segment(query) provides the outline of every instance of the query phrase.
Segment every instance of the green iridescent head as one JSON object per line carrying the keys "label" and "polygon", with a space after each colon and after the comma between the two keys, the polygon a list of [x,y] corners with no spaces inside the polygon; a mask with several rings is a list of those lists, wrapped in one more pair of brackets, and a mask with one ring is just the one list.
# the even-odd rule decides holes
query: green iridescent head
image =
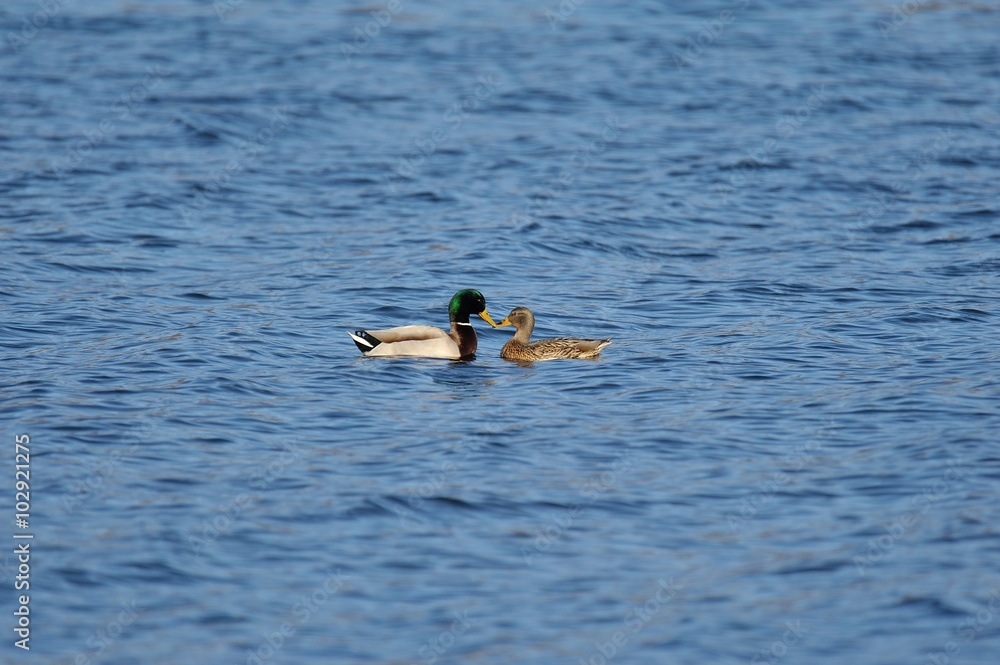
{"label": "green iridescent head", "polygon": [[449,317],[451,322],[458,323],[468,323],[471,314],[477,314],[492,326],[497,326],[489,315],[487,310],[485,297],[477,290],[471,289],[465,289],[457,292],[450,301],[449,308]]}

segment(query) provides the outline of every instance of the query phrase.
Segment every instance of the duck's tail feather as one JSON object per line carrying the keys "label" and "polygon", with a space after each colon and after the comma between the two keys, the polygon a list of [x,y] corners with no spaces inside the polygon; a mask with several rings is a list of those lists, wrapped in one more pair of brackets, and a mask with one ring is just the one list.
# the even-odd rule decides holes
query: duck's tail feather
{"label": "duck's tail feather", "polygon": [[359,350],[363,353],[369,352],[381,343],[381,342],[366,331],[362,330],[347,333],[352,338]]}

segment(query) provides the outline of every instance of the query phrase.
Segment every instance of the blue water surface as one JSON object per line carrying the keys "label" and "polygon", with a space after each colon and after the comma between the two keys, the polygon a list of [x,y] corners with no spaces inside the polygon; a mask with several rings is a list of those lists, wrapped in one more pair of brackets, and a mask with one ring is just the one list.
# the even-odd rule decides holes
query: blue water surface
{"label": "blue water surface", "polygon": [[[14,1],[0,6],[0,341],[9,532],[30,536],[30,653],[16,647],[17,539],[1,554],[3,662],[300,664],[995,663],[1000,649],[1000,39],[1000,10],[989,2],[498,2]],[[460,287],[481,289],[495,319],[519,305],[536,312],[536,336],[613,337],[600,360],[517,364],[498,358],[511,329],[493,330],[475,318],[480,350],[473,361],[362,358],[345,331],[418,323],[447,326],[447,301]],[[14,436],[30,436],[30,525],[14,525]]]}

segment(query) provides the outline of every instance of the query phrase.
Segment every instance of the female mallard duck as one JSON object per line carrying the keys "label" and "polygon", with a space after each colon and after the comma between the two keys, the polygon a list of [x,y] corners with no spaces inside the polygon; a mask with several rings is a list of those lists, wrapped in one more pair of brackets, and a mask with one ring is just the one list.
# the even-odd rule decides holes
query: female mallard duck
{"label": "female mallard duck", "polygon": [[534,325],[534,316],[528,308],[517,307],[500,323],[496,327],[511,325],[515,327],[517,333],[502,348],[500,356],[506,360],[529,361],[568,358],[596,358],[603,348],[611,343],[611,339],[589,339],[557,338],[545,339],[529,342]]}
{"label": "female mallard duck", "polygon": [[474,312],[492,326],[497,327],[487,311],[485,297],[477,290],[466,289],[458,291],[449,303],[450,333],[434,326],[412,325],[380,330],[358,330],[349,334],[364,356],[412,356],[455,359],[469,358],[475,354],[477,347],[477,336],[468,319]]}

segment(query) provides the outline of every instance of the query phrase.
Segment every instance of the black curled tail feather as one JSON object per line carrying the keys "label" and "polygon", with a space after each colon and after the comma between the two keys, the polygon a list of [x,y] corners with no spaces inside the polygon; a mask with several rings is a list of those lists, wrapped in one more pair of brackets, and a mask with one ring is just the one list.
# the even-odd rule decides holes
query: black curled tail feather
{"label": "black curled tail feather", "polygon": [[367,332],[368,331],[361,330],[357,330],[350,334],[350,335],[358,348],[362,353],[367,353],[379,345],[382,342]]}

